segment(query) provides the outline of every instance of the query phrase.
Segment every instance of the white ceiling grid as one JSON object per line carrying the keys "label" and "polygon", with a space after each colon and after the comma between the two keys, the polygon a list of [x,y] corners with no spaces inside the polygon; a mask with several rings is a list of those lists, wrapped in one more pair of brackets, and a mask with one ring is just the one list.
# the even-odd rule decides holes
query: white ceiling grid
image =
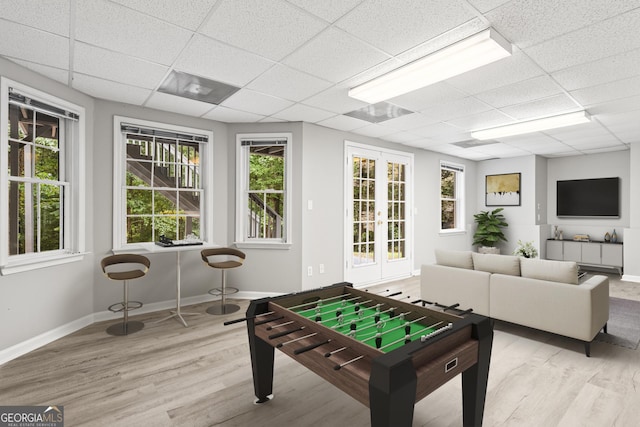
{"label": "white ceiling grid", "polygon": [[[95,97],[232,123],[251,122],[302,121],[475,160],[535,154],[550,157],[628,149],[628,144],[640,141],[640,0],[563,0],[266,0],[51,0],[44,2],[0,0],[0,56]],[[415,113],[374,124],[344,114],[367,105],[346,95],[349,88],[491,26],[514,45],[513,56],[388,101]],[[502,139],[493,144],[464,148],[451,144],[471,140],[471,130],[585,109],[593,116],[592,124]],[[239,91],[217,106],[156,91],[172,69],[240,87]]]}

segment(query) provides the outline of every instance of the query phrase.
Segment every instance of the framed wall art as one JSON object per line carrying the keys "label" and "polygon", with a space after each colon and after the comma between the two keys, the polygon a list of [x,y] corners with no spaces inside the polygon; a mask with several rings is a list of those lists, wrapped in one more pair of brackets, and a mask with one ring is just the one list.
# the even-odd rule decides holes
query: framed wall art
{"label": "framed wall art", "polygon": [[485,206],[520,206],[521,202],[520,193],[521,186],[520,181],[521,177],[521,173],[508,173],[510,174],[487,175],[485,183]]}

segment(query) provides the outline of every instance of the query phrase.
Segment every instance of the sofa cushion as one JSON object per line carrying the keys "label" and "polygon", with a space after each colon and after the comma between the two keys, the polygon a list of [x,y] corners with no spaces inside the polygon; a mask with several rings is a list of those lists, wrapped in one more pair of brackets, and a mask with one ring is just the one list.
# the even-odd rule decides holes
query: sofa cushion
{"label": "sofa cushion", "polygon": [[464,251],[448,250],[436,249],[435,252],[436,262],[438,265],[461,268],[468,269],[473,269],[473,263],[471,253],[470,251]]}
{"label": "sofa cushion", "polygon": [[578,267],[576,262],[537,259],[521,258],[520,263],[522,277],[571,284],[578,284]]}
{"label": "sofa cushion", "polygon": [[482,254],[473,252],[472,254],[473,266],[475,270],[485,271],[487,272],[494,273],[517,276],[520,276],[520,264],[519,257],[510,255]]}

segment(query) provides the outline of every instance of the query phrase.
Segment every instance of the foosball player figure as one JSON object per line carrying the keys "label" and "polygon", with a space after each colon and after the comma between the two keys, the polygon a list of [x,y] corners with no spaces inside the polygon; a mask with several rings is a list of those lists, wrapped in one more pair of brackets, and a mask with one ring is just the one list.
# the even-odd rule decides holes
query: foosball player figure
{"label": "foosball player figure", "polygon": [[356,322],[355,320],[351,320],[350,325],[350,331],[356,331],[357,327]]}
{"label": "foosball player figure", "polygon": [[377,333],[375,337],[375,344],[377,349],[380,349],[382,345],[382,335],[381,333]]}

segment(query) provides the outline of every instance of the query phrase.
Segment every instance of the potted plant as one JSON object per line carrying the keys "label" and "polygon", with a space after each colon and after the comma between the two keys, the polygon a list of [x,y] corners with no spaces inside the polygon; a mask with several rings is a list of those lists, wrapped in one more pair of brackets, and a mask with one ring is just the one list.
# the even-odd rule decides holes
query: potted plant
{"label": "potted plant", "polygon": [[520,240],[518,240],[518,245],[514,252],[514,255],[519,256],[526,258],[536,258],[538,254],[537,249],[533,246],[533,242],[529,241],[524,243]]}
{"label": "potted plant", "polygon": [[504,208],[497,208],[492,211],[482,211],[478,214],[474,214],[474,219],[477,225],[474,235],[473,245],[479,245],[478,252],[483,253],[499,253],[499,249],[495,246],[501,241],[507,241],[507,240],[501,229],[508,226],[503,215],[501,213]]}

